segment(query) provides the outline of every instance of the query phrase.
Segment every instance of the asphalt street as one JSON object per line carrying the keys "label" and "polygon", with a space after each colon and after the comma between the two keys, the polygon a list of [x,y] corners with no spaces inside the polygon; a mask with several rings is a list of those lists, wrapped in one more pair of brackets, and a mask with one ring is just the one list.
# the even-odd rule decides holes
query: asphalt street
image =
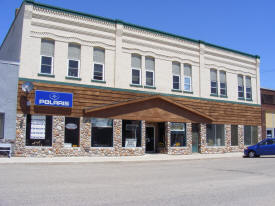
{"label": "asphalt street", "polygon": [[174,206],[181,205],[191,206],[196,205],[213,206],[217,205],[221,206],[256,205],[266,206],[275,205],[275,158],[263,158],[249,159],[237,158],[194,160],[168,161],[136,162],[90,163],[57,163],[51,164],[47,163],[39,164],[0,164],[0,206],[19,206],[23,205],[34,206],[45,205],[49,206],[54,205],[62,206],[95,205],[109,205],[116,206],[143,205],[147,206],[160,205],[170,205]]}

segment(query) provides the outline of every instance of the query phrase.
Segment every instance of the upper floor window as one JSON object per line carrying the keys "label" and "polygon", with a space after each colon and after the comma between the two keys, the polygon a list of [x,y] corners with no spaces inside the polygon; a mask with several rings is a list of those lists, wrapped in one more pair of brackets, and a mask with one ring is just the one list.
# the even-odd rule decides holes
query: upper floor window
{"label": "upper floor window", "polygon": [[93,77],[94,80],[104,81],[104,70],[105,54],[105,50],[100,48],[94,48],[93,55],[94,66]]}
{"label": "upper floor window", "polygon": [[131,59],[132,76],[132,84],[135,84],[140,85],[141,83],[141,56],[137,54],[132,54]]}
{"label": "upper floor window", "polygon": [[146,57],[145,60],[146,77],[146,86],[154,86],[154,76],[155,66],[155,62],[154,58],[150,57]]}
{"label": "upper floor window", "polygon": [[187,64],[184,64],[184,91],[188,91],[191,92],[192,90],[192,70],[191,65]]}
{"label": "upper floor window", "polygon": [[176,90],[180,90],[180,82],[181,80],[180,75],[181,77],[180,73],[181,75],[180,63],[176,62],[173,62],[172,65],[173,85],[173,89]]}
{"label": "upper floor window", "polygon": [[246,77],[246,99],[247,99],[251,100],[252,98],[252,94],[251,81],[251,77],[247,76]]}
{"label": "upper floor window", "polygon": [[81,50],[81,46],[78,44],[73,43],[69,43],[68,48],[68,76],[71,77],[79,77],[80,60]]}
{"label": "upper floor window", "polygon": [[238,98],[239,98],[243,99],[244,97],[244,87],[243,76],[242,75],[238,75]]}
{"label": "upper floor window", "polygon": [[211,87],[211,94],[217,95],[218,94],[218,90],[217,86],[218,88],[217,81],[217,70],[213,69],[210,70]]}
{"label": "upper floor window", "polygon": [[220,71],[220,95],[222,96],[226,96],[227,94],[227,89],[226,76],[226,72],[224,71]]}
{"label": "upper floor window", "polygon": [[53,40],[46,39],[42,39],[41,42],[41,66],[40,73],[47,74],[53,74],[53,67],[54,49],[55,45]]}

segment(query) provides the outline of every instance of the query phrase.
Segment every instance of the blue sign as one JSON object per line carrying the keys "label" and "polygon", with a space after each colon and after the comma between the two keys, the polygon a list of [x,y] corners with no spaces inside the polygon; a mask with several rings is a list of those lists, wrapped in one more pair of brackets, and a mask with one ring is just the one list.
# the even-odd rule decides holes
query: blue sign
{"label": "blue sign", "polygon": [[36,90],[35,93],[35,105],[44,106],[52,106],[63,107],[67,107],[72,108],[73,102],[73,95],[72,93],[54,92],[50,91],[46,91]]}

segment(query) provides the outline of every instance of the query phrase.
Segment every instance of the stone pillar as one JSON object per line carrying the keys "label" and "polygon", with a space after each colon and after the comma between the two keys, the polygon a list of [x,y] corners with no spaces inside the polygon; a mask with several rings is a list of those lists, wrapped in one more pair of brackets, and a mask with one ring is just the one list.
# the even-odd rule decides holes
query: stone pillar
{"label": "stone pillar", "polygon": [[262,141],[262,126],[258,126],[258,142]]}
{"label": "stone pillar", "polygon": [[171,145],[170,140],[171,140],[170,135],[171,135],[170,130],[171,126],[171,122],[165,122],[165,136],[166,140],[165,138],[166,144],[165,148],[166,147],[167,154],[169,154],[170,146]]}
{"label": "stone pillar", "polygon": [[53,116],[53,120],[52,135],[52,145],[54,153],[58,156],[58,155],[62,156],[67,154],[64,154],[64,147],[65,129],[65,117],[63,116]]}
{"label": "stone pillar", "polygon": [[91,122],[90,118],[85,118],[81,117],[80,120],[80,145],[81,153],[83,154],[88,153],[90,152],[91,144]]}
{"label": "stone pillar", "polygon": [[190,154],[192,153],[192,123],[186,123],[186,145],[188,149],[187,153]]}
{"label": "stone pillar", "polygon": [[114,119],[113,122],[113,142],[114,146],[113,144],[114,150],[115,150],[114,155],[118,156],[120,155],[120,151],[122,147],[122,120],[120,119]]}
{"label": "stone pillar", "polygon": [[141,141],[142,151],[144,155],[145,153],[145,151],[146,147],[145,149],[146,145],[146,124],[144,120],[142,121],[141,122],[142,131],[141,129],[142,132],[141,137],[142,138]]}
{"label": "stone pillar", "polygon": [[15,142],[14,155],[17,156],[25,156],[25,152],[26,138],[26,116],[23,114],[17,114],[16,119],[16,138]]}
{"label": "stone pillar", "polygon": [[238,136],[240,150],[241,149],[245,148],[244,147],[244,125],[238,125]]}
{"label": "stone pillar", "polygon": [[205,123],[201,123],[200,126],[200,140],[201,138],[200,145],[200,153],[206,153],[207,142],[206,139],[206,125]]}
{"label": "stone pillar", "polygon": [[231,145],[231,125],[226,124],[225,127],[225,142],[226,152],[231,152],[231,147],[230,149]]}

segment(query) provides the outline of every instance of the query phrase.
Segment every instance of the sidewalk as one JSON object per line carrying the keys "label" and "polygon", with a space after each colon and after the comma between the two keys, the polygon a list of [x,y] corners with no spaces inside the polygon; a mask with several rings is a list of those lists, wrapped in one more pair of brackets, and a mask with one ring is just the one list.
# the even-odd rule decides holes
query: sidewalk
{"label": "sidewalk", "polygon": [[130,156],[108,157],[86,157],[88,156],[80,157],[54,157],[50,158],[46,157],[44,158],[28,157],[13,157],[9,158],[3,157],[0,158],[0,164],[24,163],[89,163],[112,162],[132,162],[139,161],[137,162],[144,161],[156,161],[189,160],[197,160],[206,159],[229,158],[241,158],[243,154],[243,153],[238,152],[236,153],[214,154],[202,154],[182,155],[178,155],[156,154],[148,154],[141,156]]}

